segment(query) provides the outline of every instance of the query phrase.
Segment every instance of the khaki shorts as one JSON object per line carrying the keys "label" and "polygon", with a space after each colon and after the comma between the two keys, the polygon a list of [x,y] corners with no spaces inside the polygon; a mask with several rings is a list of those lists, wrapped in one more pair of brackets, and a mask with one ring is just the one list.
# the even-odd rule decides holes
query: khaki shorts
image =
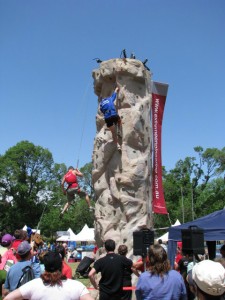
{"label": "khaki shorts", "polygon": [[76,188],[69,188],[67,191],[67,200],[68,202],[72,202],[75,198],[75,196],[76,194],[80,196],[81,197],[85,196],[86,194],[85,192],[81,191],[79,187],[74,187]]}

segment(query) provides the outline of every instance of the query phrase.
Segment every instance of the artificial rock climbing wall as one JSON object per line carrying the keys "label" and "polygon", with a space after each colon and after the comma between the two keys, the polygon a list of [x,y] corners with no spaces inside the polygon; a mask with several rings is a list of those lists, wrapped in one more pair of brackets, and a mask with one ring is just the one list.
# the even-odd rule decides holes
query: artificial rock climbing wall
{"label": "artificial rock climbing wall", "polygon": [[100,247],[107,238],[115,239],[117,247],[121,244],[126,244],[131,254],[133,245],[133,232],[145,227],[152,228],[151,185],[151,142],[152,136],[151,131],[150,120],[151,102],[150,73],[144,66],[141,61],[134,59],[111,59],[100,64],[99,69],[93,70],[94,86],[94,90],[100,102],[100,97],[104,98],[110,96],[117,85],[120,87],[116,102],[116,106],[122,122],[122,129],[118,140],[122,148],[121,154],[117,149],[116,145],[112,140],[111,132],[106,127],[103,116],[98,108],[96,119],[97,134],[95,138],[93,154],[93,183],[96,196],[95,215],[95,235],[97,243]]}

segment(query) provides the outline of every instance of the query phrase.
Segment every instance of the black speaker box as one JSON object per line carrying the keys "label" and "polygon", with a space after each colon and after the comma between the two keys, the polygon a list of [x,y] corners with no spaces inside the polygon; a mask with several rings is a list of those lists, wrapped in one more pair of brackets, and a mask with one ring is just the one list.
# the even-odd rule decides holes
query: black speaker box
{"label": "black speaker box", "polygon": [[208,250],[208,255],[210,260],[214,260],[216,257],[216,241],[208,241],[206,242]]}
{"label": "black speaker box", "polygon": [[183,229],[181,230],[182,236],[182,252],[188,254],[203,254],[205,253],[204,244],[204,234],[203,229],[200,228],[195,226],[192,226],[187,229]]}
{"label": "black speaker box", "polygon": [[154,244],[154,232],[149,229],[143,229],[140,231],[133,232],[133,254],[135,255],[139,255],[145,257],[147,254],[147,247],[148,249],[150,245]]}

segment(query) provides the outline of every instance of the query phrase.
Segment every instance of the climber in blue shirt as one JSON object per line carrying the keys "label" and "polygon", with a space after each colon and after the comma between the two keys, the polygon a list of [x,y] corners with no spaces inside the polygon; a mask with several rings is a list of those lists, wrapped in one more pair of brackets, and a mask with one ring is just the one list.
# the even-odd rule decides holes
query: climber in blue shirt
{"label": "climber in blue shirt", "polygon": [[118,150],[121,151],[121,147],[118,142],[116,130],[116,127],[117,123],[120,127],[121,123],[121,120],[116,110],[115,104],[114,103],[116,99],[118,91],[119,91],[119,87],[116,87],[112,95],[109,97],[101,99],[100,106],[100,110],[104,115],[105,122],[108,129],[111,131],[113,140],[116,145]]}

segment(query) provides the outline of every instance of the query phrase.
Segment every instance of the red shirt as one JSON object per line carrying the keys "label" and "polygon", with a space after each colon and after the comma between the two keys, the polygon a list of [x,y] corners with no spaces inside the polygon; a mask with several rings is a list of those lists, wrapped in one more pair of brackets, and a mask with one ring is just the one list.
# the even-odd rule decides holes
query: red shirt
{"label": "red shirt", "polygon": [[68,279],[72,279],[72,269],[63,259],[62,266],[62,275],[66,276]]}
{"label": "red shirt", "polygon": [[13,264],[17,263],[17,259],[15,255],[14,256],[14,251],[12,249],[8,249],[3,255],[1,259],[0,270],[3,270],[6,264],[7,260],[11,260],[15,263]]}
{"label": "red shirt", "polygon": [[[136,269],[140,271],[143,273],[145,270],[145,265],[143,259],[144,258],[141,258],[137,260],[138,264],[139,262],[143,262],[143,264]],[[146,267],[150,266],[149,265],[149,259],[147,255],[145,262],[146,263]]]}
{"label": "red shirt", "polygon": [[[17,239],[12,242],[12,246],[11,247],[16,250],[14,251],[16,252],[18,247],[20,243],[22,243],[23,240]],[[20,256],[16,253],[15,255],[17,259],[17,260],[21,260]]]}
{"label": "red shirt", "polygon": [[74,175],[73,171],[68,171],[65,175],[65,180],[67,184],[68,182],[69,188],[74,188],[78,187],[77,178],[75,174]]}
{"label": "red shirt", "polygon": [[98,249],[98,246],[95,246],[93,252],[95,255]]}

